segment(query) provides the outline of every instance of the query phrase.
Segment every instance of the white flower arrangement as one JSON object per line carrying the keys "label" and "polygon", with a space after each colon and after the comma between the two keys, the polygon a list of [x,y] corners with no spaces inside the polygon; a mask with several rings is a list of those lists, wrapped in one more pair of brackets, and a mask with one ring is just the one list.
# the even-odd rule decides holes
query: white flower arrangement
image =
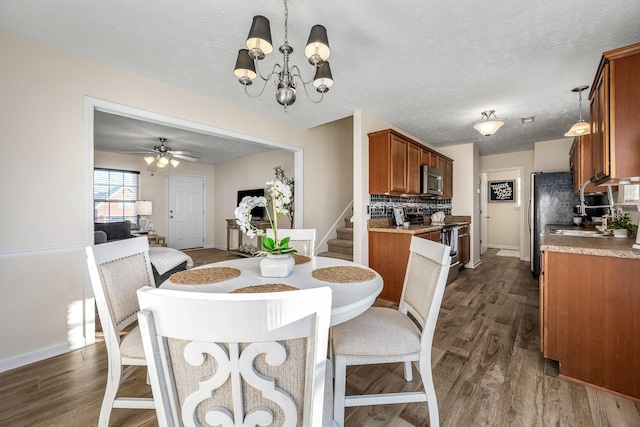
{"label": "white flower arrangement", "polygon": [[[287,237],[281,240],[278,239],[277,228],[277,215],[286,215],[288,212],[287,205],[291,203],[291,187],[279,180],[274,180],[266,183],[267,187],[266,193],[269,199],[266,197],[247,196],[243,198],[238,206],[235,210],[236,223],[240,226],[241,231],[249,237],[260,236],[266,236],[265,231],[256,227],[251,224],[251,212],[254,207],[264,207],[274,234],[274,239],[265,237],[262,242],[263,244],[263,249],[257,252],[256,255],[279,254],[285,254],[297,252],[294,248],[289,248],[289,238]],[[267,206],[269,201],[271,204],[271,213]]]}

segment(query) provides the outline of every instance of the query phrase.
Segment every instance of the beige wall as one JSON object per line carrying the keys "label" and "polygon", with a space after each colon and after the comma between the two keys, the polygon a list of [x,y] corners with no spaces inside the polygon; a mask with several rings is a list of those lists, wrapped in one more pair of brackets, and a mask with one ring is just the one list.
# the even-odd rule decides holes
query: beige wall
{"label": "beige wall", "polygon": [[[83,315],[89,320],[93,312],[90,288],[86,271],[84,248],[93,238],[91,217],[88,213],[91,192],[88,177],[93,166],[93,149],[86,143],[92,139],[85,117],[84,105],[86,96],[134,108],[304,149],[304,195],[304,210],[311,214],[303,220],[306,227],[317,227],[320,236],[324,233],[325,218],[336,218],[342,212],[326,201],[327,197],[334,197],[341,202],[352,199],[352,169],[348,163],[352,158],[352,132],[345,123],[308,130],[236,107],[175,87],[0,31],[0,48],[3,53],[3,65],[0,69],[0,79],[3,88],[0,107],[3,119],[3,153],[5,161],[0,176],[3,183],[0,196],[16,208],[1,210],[0,218],[0,266],[3,276],[0,289],[0,372],[81,346],[84,340],[73,338],[82,335]],[[331,173],[330,183],[348,183],[327,188],[326,173]],[[57,262],[39,262],[43,256]]]}
{"label": "beige wall", "polygon": [[547,141],[543,141],[535,143],[534,154],[535,152],[534,165],[534,171],[539,172],[554,172],[569,171],[569,152],[574,138],[563,138],[561,139]]}
{"label": "beige wall", "polygon": [[[520,249],[521,213],[522,208],[517,199],[512,202],[488,202],[487,207],[487,247],[504,248],[518,250]],[[509,170],[507,171],[493,172],[487,173],[487,182],[498,180],[516,180],[516,193],[519,191],[518,186],[519,170]],[[526,209],[525,203],[524,209]]]}

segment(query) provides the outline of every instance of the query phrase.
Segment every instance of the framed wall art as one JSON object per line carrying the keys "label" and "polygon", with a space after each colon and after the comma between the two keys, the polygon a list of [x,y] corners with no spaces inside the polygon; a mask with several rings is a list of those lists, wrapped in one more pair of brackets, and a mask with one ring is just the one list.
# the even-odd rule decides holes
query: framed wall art
{"label": "framed wall art", "polygon": [[488,181],[489,193],[489,202],[515,202],[515,194],[516,190],[515,185],[515,180],[498,180],[494,181]]}

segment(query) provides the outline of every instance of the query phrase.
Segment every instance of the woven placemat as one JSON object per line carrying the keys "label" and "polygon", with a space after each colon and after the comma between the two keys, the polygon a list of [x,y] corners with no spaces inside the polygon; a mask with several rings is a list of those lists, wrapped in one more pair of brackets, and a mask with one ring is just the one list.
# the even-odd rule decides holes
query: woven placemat
{"label": "woven placemat", "polygon": [[301,264],[303,264],[311,261],[311,258],[303,255],[295,254],[296,253],[290,255],[294,258],[294,260],[296,265]]}
{"label": "woven placemat", "polygon": [[232,291],[229,293],[253,293],[276,292],[281,292],[288,291],[299,290],[299,288],[291,286],[284,284],[265,284],[263,285],[256,285],[239,288]]}
{"label": "woven placemat", "polygon": [[313,270],[311,275],[318,280],[336,283],[361,282],[371,280],[375,278],[375,273],[372,271],[358,267],[346,266],[337,266],[333,267],[330,267]]}
{"label": "woven placemat", "polygon": [[169,279],[173,284],[190,285],[196,285],[214,283],[237,277],[241,274],[239,269],[227,267],[212,267],[210,268],[196,269],[188,270],[172,274]]}

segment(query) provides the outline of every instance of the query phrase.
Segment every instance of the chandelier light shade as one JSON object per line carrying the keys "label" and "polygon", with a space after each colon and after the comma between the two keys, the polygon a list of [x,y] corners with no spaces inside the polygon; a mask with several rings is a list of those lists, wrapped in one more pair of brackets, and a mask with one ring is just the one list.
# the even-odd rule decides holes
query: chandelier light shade
{"label": "chandelier light shade", "polygon": [[482,120],[479,122],[474,124],[473,128],[481,134],[486,137],[490,136],[496,133],[500,127],[504,126],[504,120],[496,118],[495,114],[495,110],[488,110],[482,112]]}
{"label": "chandelier light shade", "polygon": [[273,51],[272,41],[269,21],[265,16],[258,15],[254,16],[253,20],[246,43],[247,47],[251,53],[251,57],[257,59],[262,59]]}
{"label": "chandelier light shade", "polygon": [[[239,50],[234,70],[234,74],[243,86],[247,95],[253,98],[260,96],[264,91],[268,82],[274,77],[276,88],[276,100],[286,111],[288,106],[293,104],[297,97],[297,85],[301,84],[306,94],[312,102],[317,103],[321,102],[325,94],[333,84],[333,79],[329,65],[327,61],[331,54],[326,29],[323,25],[313,25],[304,52],[309,62],[314,68],[314,72],[309,80],[304,80],[297,65],[290,66],[289,58],[293,51],[288,42],[288,12],[287,1],[284,0],[284,44],[278,48],[282,56],[282,63],[276,63],[270,72],[265,77],[260,71],[259,64],[273,49],[269,20],[265,17],[260,15],[254,16],[246,42],[246,49]],[[248,88],[258,76],[264,83],[262,89],[255,95],[249,94]],[[319,99],[315,100],[311,98],[306,88],[312,84],[320,95]]]}
{"label": "chandelier light shade", "polygon": [[568,132],[563,135],[566,137],[573,137],[590,134],[590,124],[582,119],[582,91],[586,90],[590,86],[584,85],[577,87],[572,89],[572,92],[577,92],[579,95],[579,118],[577,122],[572,126]]}

